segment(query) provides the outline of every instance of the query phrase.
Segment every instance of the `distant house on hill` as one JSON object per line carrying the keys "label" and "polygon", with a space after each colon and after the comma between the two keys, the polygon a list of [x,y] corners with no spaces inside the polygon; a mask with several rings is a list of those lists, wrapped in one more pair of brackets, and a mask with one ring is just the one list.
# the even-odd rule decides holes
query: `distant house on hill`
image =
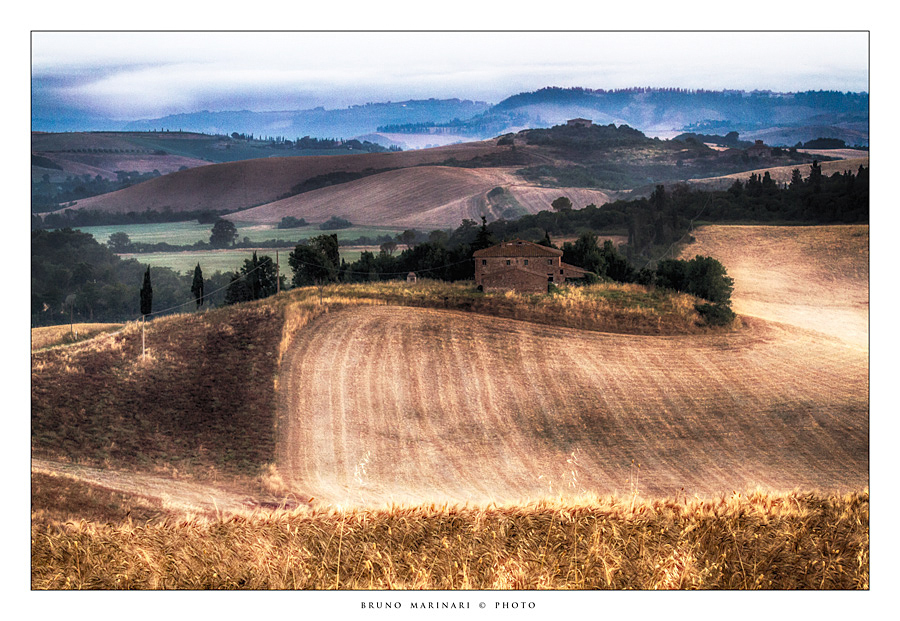
{"label": "distant house on hill", "polygon": [[566,125],[569,126],[592,127],[592,120],[581,118],[577,118],[573,119],[567,120]]}
{"label": "distant house on hill", "polygon": [[751,146],[746,149],[747,154],[752,157],[757,157],[766,156],[770,155],[771,149],[767,146],[766,146],[762,140],[756,140],[754,145]]}
{"label": "distant house on hill", "polygon": [[474,252],[476,285],[484,291],[513,290],[519,292],[546,292],[550,284],[561,283],[568,279],[582,278],[588,272],[581,268],[561,262],[562,251],[557,249],[522,240],[512,240]]}

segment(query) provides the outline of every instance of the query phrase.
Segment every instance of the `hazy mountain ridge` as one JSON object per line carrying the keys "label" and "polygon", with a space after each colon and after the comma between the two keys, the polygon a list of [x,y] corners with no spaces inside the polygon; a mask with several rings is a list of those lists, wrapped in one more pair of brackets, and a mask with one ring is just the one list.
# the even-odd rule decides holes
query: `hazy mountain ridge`
{"label": "hazy mountain ridge", "polygon": [[[483,113],[466,121],[443,124],[448,130],[473,137],[519,130],[523,127],[548,127],[576,117],[588,118],[598,124],[626,124],[649,134],[670,132],[699,131],[725,134],[736,130],[746,138],[754,138],[756,133],[775,127],[781,128],[782,144],[787,146],[821,137],[844,139],[850,145],[868,146],[868,94],[827,91],[811,91],[799,93],[779,93],[768,91],[714,91],[675,89],[628,89],[612,91],[550,87],[512,96]],[[814,131],[805,126],[816,126]]]}
{"label": "hazy mountain ridge", "polygon": [[[792,93],[726,90],[718,91],[651,88],[637,88],[614,90],[548,87],[535,91],[516,94],[496,104],[462,99],[434,99],[362,104],[340,109],[285,110],[276,112],[232,111],[200,111],[129,122],[114,122],[59,112],[59,116],[32,118],[33,131],[84,131],[97,129],[190,131],[211,134],[245,133],[260,136],[281,136],[290,140],[307,135],[323,138],[349,138],[381,132],[400,134],[453,134],[469,140],[485,139],[527,128],[549,127],[580,116],[599,124],[626,124],[650,135],[665,137],[686,131],[724,134],[738,130],[744,139],[776,137],[784,147],[821,137],[843,139],[850,145],[868,146],[869,93],[846,93],[834,91],[811,91]],[[780,130],[772,135],[772,127]]]}
{"label": "hazy mountain ridge", "polygon": [[205,111],[172,115],[163,118],[135,121],[125,124],[124,129],[130,131],[141,131],[162,128],[173,130],[181,129],[211,134],[229,134],[235,131],[262,136],[282,136],[291,140],[305,136],[332,138],[350,138],[374,131],[377,126],[394,123],[445,122],[458,118],[469,118],[488,109],[491,104],[469,100],[451,99],[429,99],[398,102],[371,103],[350,106],[342,109],[326,109],[322,107],[306,110],[292,110],[268,112],[254,112],[249,110],[212,112]]}

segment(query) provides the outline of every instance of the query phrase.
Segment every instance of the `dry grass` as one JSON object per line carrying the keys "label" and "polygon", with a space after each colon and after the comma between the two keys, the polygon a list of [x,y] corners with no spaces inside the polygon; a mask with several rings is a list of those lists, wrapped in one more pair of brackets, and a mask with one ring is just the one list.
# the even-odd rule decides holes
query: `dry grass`
{"label": "dry grass", "polygon": [[31,329],[31,350],[35,351],[62,344],[69,344],[79,342],[107,332],[121,328],[123,324],[107,323],[78,323],[36,328]]}
{"label": "dry grass", "polygon": [[218,471],[253,473],[270,461],[274,450],[275,380],[283,315],[277,309],[258,304],[156,319],[146,325],[146,355],[142,356],[142,328],[134,323],[118,331],[67,347],[32,352],[31,395],[32,452],[35,457],[76,461],[109,467],[177,469],[198,474]]}
{"label": "dry grass", "polygon": [[869,589],[869,500],[867,492],[834,496],[798,493],[733,495],[706,502],[692,500],[631,503],[628,499],[595,496],[514,506],[452,507],[435,505],[374,510],[257,513],[210,520],[172,518],[143,524],[131,519],[109,524],[74,521],[32,526],[32,589],[356,589]]}
{"label": "dry grass", "polygon": [[[697,299],[689,295],[670,292],[634,284],[606,283],[582,287],[568,286],[558,288],[552,295],[509,292],[478,292],[471,283],[450,283],[420,278],[415,285],[395,282],[380,282],[323,287],[317,294],[325,301],[332,297],[353,300],[374,300],[383,304],[463,311],[542,324],[613,333],[651,335],[708,334],[716,331],[703,325],[694,307]],[[297,295],[308,297],[310,293],[305,290]]]}

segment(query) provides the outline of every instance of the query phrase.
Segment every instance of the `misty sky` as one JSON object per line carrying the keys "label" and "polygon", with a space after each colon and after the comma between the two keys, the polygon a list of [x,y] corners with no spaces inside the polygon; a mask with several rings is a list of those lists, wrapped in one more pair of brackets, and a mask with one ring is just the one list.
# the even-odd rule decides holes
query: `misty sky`
{"label": "misty sky", "polygon": [[817,90],[868,91],[868,34],[864,32],[589,32],[363,32],[191,32],[33,32],[32,37],[32,102],[34,114],[70,109],[124,121],[201,110],[290,110],[317,107],[336,108],[369,102],[455,97],[496,103],[511,95],[550,86],[610,89],[635,86],[790,91]]}

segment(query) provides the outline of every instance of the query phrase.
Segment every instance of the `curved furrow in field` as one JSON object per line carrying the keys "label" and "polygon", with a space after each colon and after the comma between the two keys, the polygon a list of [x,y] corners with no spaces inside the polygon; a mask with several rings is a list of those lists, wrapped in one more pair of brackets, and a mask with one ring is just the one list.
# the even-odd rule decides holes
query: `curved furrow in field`
{"label": "curved furrow in field", "polygon": [[866,353],[846,343],[788,325],[752,320],[738,332],[714,336],[642,337],[588,332],[450,311],[391,307],[367,307],[328,312],[305,328],[284,360],[284,409],[279,437],[279,469],[296,491],[336,504],[514,501],[567,492],[629,493],[634,487],[643,496],[713,494],[761,487],[774,490],[805,488],[829,490],[857,489],[868,482],[868,370]]}

